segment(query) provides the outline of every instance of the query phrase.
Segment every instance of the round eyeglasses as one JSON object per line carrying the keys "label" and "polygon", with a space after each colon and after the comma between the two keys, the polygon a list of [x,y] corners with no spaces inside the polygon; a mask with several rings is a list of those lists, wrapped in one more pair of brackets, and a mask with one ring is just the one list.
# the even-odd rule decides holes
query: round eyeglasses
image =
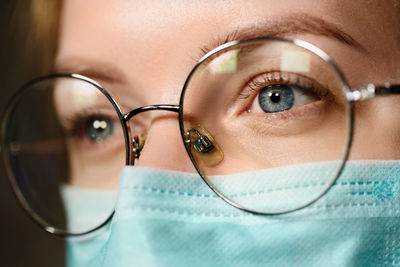
{"label": "round eyeglasses", "polygon": [[[146,111],[165,110],[179,113],[180,132],[189,157],[202,178],[215,193],[228,203],[240,209],[258,214],[280,214],[298,210],[311,204],[327,192],[340,174],[348,157],[353,131],[353,111],[352,102],[372,97],[376,94],[400,93],[400,86],[376,87],[372,85],[359,89],[350,89],[341,73],[326,53],[305,41],[280,39],[254,39],[227,43],[213,50],[203,57],[190,73],[183,87],[179,105],[155,105],[140,107],[124,114],[110,93],[96,82],[79,74],[56,74],[36,79],[23,86],[12,99],[2,120],[1,137],[2,152],[10,182],[21,204],[33,219],[49,232],[64,235],[83,235],[104,226],[113,216],[119,172],[124,165],[134,165],[134,159],[140,157],[150,122]],[[306,166],[294,176],[287,168]],[[324,170],[315,172],[315,167]]]}

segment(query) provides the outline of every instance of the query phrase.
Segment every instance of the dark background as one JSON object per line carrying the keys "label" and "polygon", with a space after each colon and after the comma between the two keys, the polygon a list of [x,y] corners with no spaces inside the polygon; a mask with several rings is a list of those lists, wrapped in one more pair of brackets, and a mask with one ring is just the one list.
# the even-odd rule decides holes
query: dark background
{"label": "dark background", "polygon": [[[10,98],[23,83],[35,77],[50,73],[56,49],[58,24],[60,4],[59,0],[0,0],[0,7],[0,117],[4,114],[5,107]],[[0,169],[0,210],[1,214],[0,223],[0,266],[64,266],[65,259],[64,252],[64,239],[47,233],[33,222],[19,205],[8,183],[4,168],[5,167],[1,156]]]}

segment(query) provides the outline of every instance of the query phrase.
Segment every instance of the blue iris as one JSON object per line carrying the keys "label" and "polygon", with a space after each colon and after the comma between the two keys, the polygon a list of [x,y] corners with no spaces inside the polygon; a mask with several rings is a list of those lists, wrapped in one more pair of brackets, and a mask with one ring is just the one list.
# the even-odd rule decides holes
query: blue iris
{"label": "blue iris", "polygon": [[262,110],[267,113],[272,113],[279,112],[291,109],[293,107],[295,100],[294,90],[290,86],[278,84],[272,84],[274,85],[269,85],[260,90],[259,97],[259,104]]}

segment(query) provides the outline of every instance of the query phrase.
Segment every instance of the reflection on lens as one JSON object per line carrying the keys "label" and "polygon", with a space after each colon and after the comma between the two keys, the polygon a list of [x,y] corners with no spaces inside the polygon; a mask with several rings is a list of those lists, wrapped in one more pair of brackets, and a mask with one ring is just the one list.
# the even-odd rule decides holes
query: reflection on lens
{"label": "reflection on lens", "polygon": [[[182,99],[182,134],[192,159],[205,180],[216,192],[235,206],[258,213],[273,214],[291,211],[307,205],[325,193],[338,176],[344,162],[350,138],[350,108],[345,96],[346,85],[335,67],[310,50],[284,40],[257,40],[233,45],[208,56],[202,63],[198,65],[188,78]],[[205,131],[213,138],[212,145],[218,148],[223,157],[211,164],[215,150],[202,148],[201,135],[196,138],[191,133]],[[295,175],[287,175],[289,169],[299,169]]]}
{"label": "reflection on lens", "polygon": [[125,144],[122,125],[120,121],[120,112],[103,91],[90,81],[66,75],[58,75],[36,81],[27,85],[14,100],[6,124],[5,156],[14,188],[24,206],[38,222],[52,231],[70,234],[81,234],[95,229],[105,223],[113,213],[117,190],[119,173],[125,162]]}

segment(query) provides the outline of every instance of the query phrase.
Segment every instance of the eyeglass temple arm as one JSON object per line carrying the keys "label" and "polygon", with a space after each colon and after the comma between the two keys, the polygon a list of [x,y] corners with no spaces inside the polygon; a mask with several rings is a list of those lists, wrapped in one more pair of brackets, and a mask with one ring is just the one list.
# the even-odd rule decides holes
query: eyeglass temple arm
{"label": "eyeglass temple arm", "polygon": [[356,101],[363,100],[375,97],[377,95],[385,95],[396,94],[400,94],[400,85],[390,85],[388,84],[384,86],[380,86],[376,87],[376,86],[372,84],[368,84],[366,87],[352,90],[346,93],[346,97],[348,101]]}
{"label": "eyeglass temple arm", "polygon": [[376,87],[375,89],[375,93],[376,95],[393,94],[400,94],[400,85],[391,85],[393,86],[385,87]]}

